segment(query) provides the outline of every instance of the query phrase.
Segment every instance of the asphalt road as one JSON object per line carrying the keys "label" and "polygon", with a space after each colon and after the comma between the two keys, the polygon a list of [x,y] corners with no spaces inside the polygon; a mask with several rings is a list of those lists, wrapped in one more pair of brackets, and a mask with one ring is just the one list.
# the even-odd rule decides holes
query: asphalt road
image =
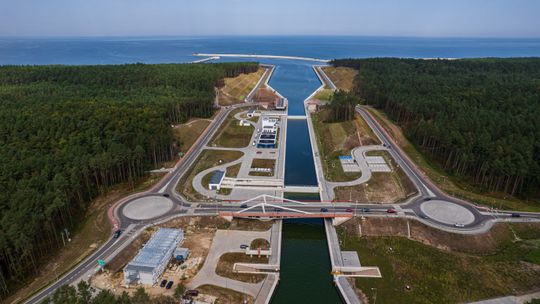
{"label": "asphalt road", "polygon": [[[125,233],[116,239],[112,237],[86,259],[54,283],[35,294],[27,303],[38,303],[51,294],[60,286],[76,282],[86,274],[97,268],[97,259],[107,260],[117,249],[130,243],[135,235],[146,226],[165,221],[178,216],[214,215],[221,211],[230,211],[235,212],[243,210],[240,202],[234,203],[218,203],[214,204],[191,202],[184,200],[176,191],[176,186],[182,176],[198,158],[204,147],[212,138],[214,134],[231,111],[240,107],[250,106],[252,104],[240,104],[223,109],[218,113],[206,132],[194,145],[190,152],[186,154],[181,162],[169,173],[150,191],[131,196],[116,207],[114,214],[119,223],[119,228],[125,230],[129,228],[129,232]],[[409,202],[398,206],[394,205],[338,203],[334,204],[315,202],[301,204],[289,203],[279,204],[284,206],[310,213],[320,213],[322,208],[327,208],[327,213],[352,213],[357,216],[385,216],[414,218],[436,228],[454,231],[484,231],[486,223],[495,219],[506,220],[522,220],[529,219],[540,220],[540,213],[528,213],[520,212],[521,218],[512,217],[512,212],[490,212],[484,207],[480,207],[462,200],[448,196],[427,179],[405,154],[390,138],[384,130],[365,109],[358,107],[356,109],[381,140],[384,145],[389,148],[389,152],[419,190],[420,194]],[[421,210],[421,204],[428,200],[439,200],[460,205],[470,211],[474,216],[474,221],[462,227],[455,227],[454,225],[437,221],[430,217]],[[174,203],[173,208],[157,218],[145,220],[136,220],[126,217],[122,212],[124,207],[131,202],[142,197],[149,196],[166,196]],[[387,209],[397,208],[399,214],[387,213]],[[253,201],[250,205],[258,203]]]}

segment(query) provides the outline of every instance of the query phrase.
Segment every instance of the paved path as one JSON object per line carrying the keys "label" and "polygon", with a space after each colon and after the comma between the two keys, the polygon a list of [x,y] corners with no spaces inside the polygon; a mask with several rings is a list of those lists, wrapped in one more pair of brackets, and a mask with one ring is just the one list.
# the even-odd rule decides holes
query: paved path
{"label": "paved path", "polygon": [[540,299],[540,292],[535,292],[533,293],[515,296],[509,296],[490,299],[484,300],[479,301],[470,303],[471,304],[522,304],[531,302],[534,299]]}
{"label": "paved path", "polygon": [[[233,188],[231,194],[227,195],[217,194],[216,191],[207,189],[201,182],[206,175],[218,170],[226,171],[226,168],[234,165],[241,164],[237,177],[231,179],[233,179],[267,181],[283,180],[284,172],[285,144],[287,127],[287,121],[284,116],[281,120],[280,137],[278,149],[259,149],[251,145],[245,147],[237,148],[206,146],[205,149],[209,150],[238,151],[244,153],[239,159],[226,163],[201,171],[193,178],[192,183],[193,188],[199,193],[209,198],[220,200],[246,200],[250,198],[261,194],[278,195],[282,195],[283,191],[283,187],[282,182],[279,187],[258,187],[254,185],[251,189],[249,186]],[[273,176],[250,176],[252,160],[256,158],[269,159],[275,159],[275,167]],[[234,114],[234,119],[239,121],[244,120],[250,124],[254,129],[250,142],[254,142],[257,138],[257,128],[262,129],[261,121],[256,123],[240,117],[247,112],[245,111]]]}
{"label": "paved path", "polygon": [[245,244],[249,245],[255,238],[264,238],[269,240],[271,235],[271,230],[263,232],[228,230],[218,230],[215,235],[207,257],[203,266],[197,274],[188,284],[188,288],[196,288],[201,285],[209,284],[235,290],[239,292],[245,293],[255,297],[259,292],[263,284],[262,282],[254,284],[242,282],[219,276],[215,272],[219,258],[224,254],[230,252],[244,252],[240,249],[240,245]]}
{"label": "paved path", "polygon": [[[362,146],[354,148],[351,152],[352,157],[353,157],[360,168],[361,172],[361,177],[352,181],[340,182],[336,182],[326,181],[329,188],[333,190],[335,187],[350,186],[355,186],[369,181],[372,176],[372,172],[365,157],[367,152],[372,151],[388,151],[388,149],[381,145],[370,145],[368,146]],[[331,194],[333,199],[333,192],[332,194]]]}

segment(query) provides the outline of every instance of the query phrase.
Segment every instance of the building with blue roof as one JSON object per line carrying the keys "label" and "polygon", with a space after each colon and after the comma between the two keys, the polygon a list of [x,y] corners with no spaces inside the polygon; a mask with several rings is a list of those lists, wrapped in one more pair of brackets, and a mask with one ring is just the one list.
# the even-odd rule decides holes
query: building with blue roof
{"label": "building with blue roof", "polygon": [[213,174],[210,179],[209,184],[209,189],[212,190],[220,190],[221,186],[221,184],[225,176],[225,171],[221,170],[217,170],[213,172]]}

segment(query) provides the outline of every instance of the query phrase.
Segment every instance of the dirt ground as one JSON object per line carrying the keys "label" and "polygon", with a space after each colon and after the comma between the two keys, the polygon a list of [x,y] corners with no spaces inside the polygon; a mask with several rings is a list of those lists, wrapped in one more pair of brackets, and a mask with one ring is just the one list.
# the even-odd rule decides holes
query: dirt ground
{"label": "dirt ground", "polygon": [[[343,250],[355,250],[365,265],[377,265],[383,275],[382,279],[358,278],[354,281],[357,288],[363,290],[358,295],[368,297],[370,302],[376,301],[387,303],[431,303],[435,298],[441,303],[462,303],[507,295],[527,293],[538,289],[540,279],[540,223],[498,223],[488,232],[478,235],[464,235],[448,233],[424,225],[414,220],[381,218],[353,219],[337,228]],[[411,238],[407,238],[408,224],[411,232]],[[356,237],[361,233],[362,237]]]}
{"label": "dirt ground", "polygon": [[225,106],[243,102],[244,99],[255,86],[264,73],[265,69],[260,67],[257,72],[246,74],[241,74],[236,77],[232,78],[224,78],[225,85],[219,89],[219,104]]}
{"label": "dirt ground", "polygon": [[[540,230],[540,223],[530,224],[514,224],[511,226],[505,223],[498,223],[486,233],[475,235],[464,235],[447,232],[432,228],[414,220],[381,218],[365,218],[364,220],[358,219],[351,219],[339,227],[349,235],[354,235],[358,236],[361,230],[362,236],[398,236],[407,237],[408,233],[407,223],[409,224],[411,233],[411,239],[443,250],[479,254],[488,254],[498,250],[501,243],[515,240],[513,230],[519,232]],[[358,225],[362,228],[359,230]]]}
{"label": "dirt ground", "polygon": [[174,135],[181,152],[185,153],[190,149],[193,144],[207,127],[210,123],[210,120],[206,119],[192,119],[186,123],[178,125],[174,127]]}
{"label": "dirt ground", "polygon": [[216,286],[212,285],[203,285],[197,288],[200,293],[209,295],[213,296],[217,298],[215,304],[222,304],[243,303],[250,304],[254,303],[254,299],[251,296],[231,290]]}
{"label": "dirt ground", "polygon": [[235,219],[231,222],[229,230],[230,229],[235,230],[258,231],[265,231],[270,230],[274,222],[272,221],[264,221],[253,219]]}
{"label": "dirt ground", "polygon": [[354,69],[345,67],[324,67],[323,70],[332,81],[339,89],[347,91],[351,91],[354,86],[354,79],[358,73],[358,71]]}
{"label": "dirt ground", "polygon": [[254,97],[254,101],[257,102],[261,103],[265,103],[272,107],[275,107],[275,104],[279,97],[271,90],[267,88],[260,88],[257,92]]}
{"label": "dirt ground", "polygon": [[402,201],[416,194],[417,190],[404,171],[400,168],[392,157],[385,151],[372,151],[367,153],[368,156],[382,156],[390,166],[393,172],[376,172],[372,173],[372,177],[367,183],[350,187],[339,187],[335,188],[335,196],[337,201],[349,201],[391,203]]}
{"label": "dirt ground", "polygon": [[105,288],[109,289],[116,294],[120,294],[124,291],[130,293],[135,291],[138,286],[131,286],[127,289],[123,284],[123,274],[122,269],[138,252],[143,245],[159,227],[176,228],[184,229],[184,241],[182,247],[189,248],[190,252],[189,258],[181,265],[171,262],[161,278],[171,280],[175,283],[172,288],[168,290],[157,286],[144,286],[149,295],[153,296],[164,295],[173,296],[175,286],[179,283],[186,285],[189,280],[195,276],[204,263],[213,239],[216,229],[228,229],[229,223],[225,220],[218,217],[182,217],[170,221],[156,227],[149,228],[144,232],[133,242],[115,257],[106,267],[105,272],[94,277],[91,282],[94,287],[101,288]]}

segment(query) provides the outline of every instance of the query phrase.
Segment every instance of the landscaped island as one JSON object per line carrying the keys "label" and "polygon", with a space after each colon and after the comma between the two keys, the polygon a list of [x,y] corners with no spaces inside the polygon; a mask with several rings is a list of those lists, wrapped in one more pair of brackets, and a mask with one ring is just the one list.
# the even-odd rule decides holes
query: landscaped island
{"label": "landscaped island", "polygon": [[[114,185],[126,181],[132,183],[145,175],[147,171],[175,158],[178,152],[185,151],[183,140],[171,125],[181,124],[194,117],[210,117],[214,112],[215,87],[224,85],[224,78],[258,71],[258,63],[225,63],[221,64],[177,64],[147,65],[143,64],[90,66],[0,66],[0,147],[0,211],[0,299],[25,284],[28,276],[39,272],[46,257],[57,250],[67,238],[66,231],[76,230],[84,224],[82,219],[91,200]],[[186,145],[191,145],[194,138],[186,138]]]}

